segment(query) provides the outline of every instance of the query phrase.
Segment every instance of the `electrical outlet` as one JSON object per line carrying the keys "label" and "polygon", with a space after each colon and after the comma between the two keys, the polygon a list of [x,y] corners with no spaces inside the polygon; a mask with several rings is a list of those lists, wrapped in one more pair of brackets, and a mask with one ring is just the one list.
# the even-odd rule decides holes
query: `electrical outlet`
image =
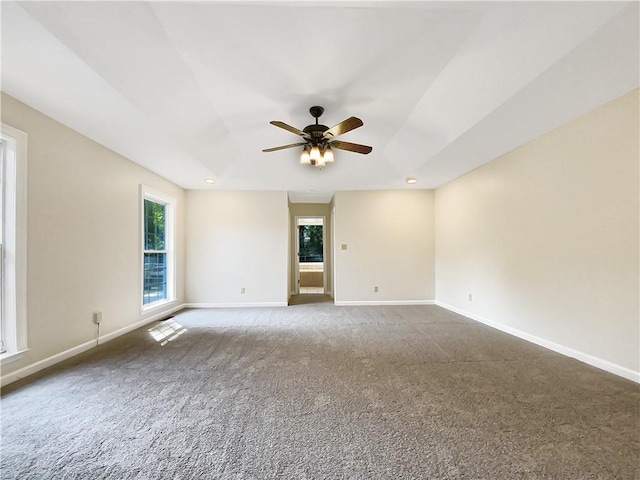
{"label": "electrical outlet", "polygon": [[245,287],[242,287],[240,291],[241,294],[245,294],[246,290]]}
{"label": "electrical outlet", "polygon": [[471,292],[468,296],[468,301],[471,302],[472,302],[472,296]]}
{"label": "electrical outlet", "polygon": [[341,244],[341,250],[347,250],[347,244],[343,244],[345,243]]}
{"label": "electrical outlet", "polygon": [[93,322],[98,325],[101,323],[102,319],[102,312],[97,311],[99,312],[94,312],[93,317]]}
{"label": "electrical outlet", "polygon": [[378,290],[378,286],[374,286],[374,292],[378,293],[376,292],[380,291]]}

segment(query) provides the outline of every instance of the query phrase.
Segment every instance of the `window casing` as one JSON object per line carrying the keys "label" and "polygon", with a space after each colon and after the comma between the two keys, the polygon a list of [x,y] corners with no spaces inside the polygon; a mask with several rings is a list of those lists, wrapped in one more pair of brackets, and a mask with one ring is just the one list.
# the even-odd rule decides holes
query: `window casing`
{"label": "window casing", "polygon": [[2,364],[18,359],[27,349],[26,286],[26,217],[27,134],[1,123],[0,140],[0,210],[1,214],[0,229],[0,357]]}
{"label": "window casing", "polygon": [[142,259],[142,307],[143,311],[162,305],[175,300],[175,282],[174,278],[175,266],[174,244],[175,226],[175,208],[176,202],[173,198],[153,190],[145,186],[141,186]]}

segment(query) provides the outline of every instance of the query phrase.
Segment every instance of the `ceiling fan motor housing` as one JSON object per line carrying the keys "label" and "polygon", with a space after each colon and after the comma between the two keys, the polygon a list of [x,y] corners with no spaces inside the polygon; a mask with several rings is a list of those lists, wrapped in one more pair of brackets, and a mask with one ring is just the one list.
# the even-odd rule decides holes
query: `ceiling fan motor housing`
{"label": "ceiling fan motor housing", "polygon": [[323,135],[325,131],[326,131],[330,128],[324,125],[316,124],[314,125],[309,125],[302,130],[311,136],[312,143],[316,144],[320,141],[325,139]]}
{"label": "ceiling fan motor housing", "polygon": [[308,126],[303,129],[303,133],[304,132],[310,135],[311,139],[310,143],[313,145],[319,145],[324,138],[324,132],[330,129],[324,125],[318,124],[318,119],[323,113],[325,109],[321,106],[312,106],[309,110],[310,114],[316,119],[316,123]]}
{"label": "ceiling fan motor housing", "polygon": [[[324,133],[330,128],[326,126],[318,123],[318,118],[324,113],[324,108],[320,106],[312,106],[309,110],[310,114],[315,118],[316,122],[315,124],[309,125],[303,129],[303,132],[311,136],[306,140],[311,147],[317,147],[323,149],[328,147]],[[310,164],[316,167],[320,166],[317,159],[310,159]],[[321,165],[324,166],[324,161]]]}

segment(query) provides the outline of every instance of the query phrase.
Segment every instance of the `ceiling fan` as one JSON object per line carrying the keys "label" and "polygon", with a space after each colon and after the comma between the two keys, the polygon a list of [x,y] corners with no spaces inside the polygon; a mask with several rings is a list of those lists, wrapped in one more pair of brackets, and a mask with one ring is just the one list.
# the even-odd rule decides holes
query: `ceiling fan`
{"label": "ceiling fan", "polygon": [[279,121],[271,121],[270,124],[284,129],[302,137],[305,141],[297,143],[261,150],[266,153],[300,146],[304,146],[300,159],[301,164],[311,165],[320,168],[334,161],[332,149],[333,148],[364,154],[369,154],[373,147],[336,140],[334,138],[364,125],[358,117],[351,117],[330,128],[318,123],[318,118],[324,113],[324,108],[320,106],[312,106],[309,111],[315,119],[315,124],[308,125],[301,130]]}

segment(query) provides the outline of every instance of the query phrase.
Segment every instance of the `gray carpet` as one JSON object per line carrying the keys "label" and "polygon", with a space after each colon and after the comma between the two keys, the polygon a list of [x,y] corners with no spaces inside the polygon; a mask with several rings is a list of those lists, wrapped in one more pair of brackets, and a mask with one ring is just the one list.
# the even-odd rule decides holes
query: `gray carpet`
{"label": "gray carpet", "polygon": [[147,326],[4,389],[1,400],[2,424],[1,478],[6,479],[556,479],[639,479],[639,386],[433,306],[371,307],[340,307],[323,303],[274,308],[201,310],[185,311],[163,325],[166,331],[173,324],[172,341],[153,339]]}
{"label": "gray carpet", "polygon": [[289,301],[289,305],[317,304],[318,303],[333,303],[333,300],[331,296],[327,294],[303,294],[299,295],[292,295]]}

